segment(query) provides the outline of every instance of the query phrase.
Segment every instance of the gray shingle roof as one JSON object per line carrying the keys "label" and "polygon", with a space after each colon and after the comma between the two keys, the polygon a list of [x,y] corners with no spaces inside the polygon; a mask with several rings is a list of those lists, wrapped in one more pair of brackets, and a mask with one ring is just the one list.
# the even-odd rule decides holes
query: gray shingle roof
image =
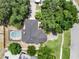
{"label": "gray shingle roof", "polygon": [[32,56],[25,54],[21,54],[19,57],[19,59],[38,59],[38,57],[36,56]]}
{"label": "gray shingle roof", "polygon": [[24,30],[25,34],[23,32],[22,41],[23,41],[27,43],[34,43],[39,44],[37,43],[45,42],[47,40],[47,36],[45,34],[42,30],[38,30],[38,21],[36,20],[27,20],[25,23],[25,32]]}

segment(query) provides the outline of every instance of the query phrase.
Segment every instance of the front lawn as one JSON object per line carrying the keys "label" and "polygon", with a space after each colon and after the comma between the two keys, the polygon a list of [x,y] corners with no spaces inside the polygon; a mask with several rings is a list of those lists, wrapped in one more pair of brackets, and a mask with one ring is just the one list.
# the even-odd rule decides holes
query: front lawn
{"label": "front lawn", "polygon": [[56,40],[52,41],[51,40],[46,43],[47,46],[52,49],[53,52],[52,52],[56,57],[56,59],[59,59],[60,55],[60,48],[62,39],[62,35],[60,33],[58,37]]}

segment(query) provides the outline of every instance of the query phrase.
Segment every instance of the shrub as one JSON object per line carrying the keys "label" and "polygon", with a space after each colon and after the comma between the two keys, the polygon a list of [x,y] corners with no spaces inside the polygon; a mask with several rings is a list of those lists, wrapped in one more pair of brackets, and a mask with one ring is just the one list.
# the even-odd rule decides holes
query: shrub
{"label": "shrub", "polygon": [[36,54],[36,50],[34,46],[28,46],[28,48],[27,52],[30,56],[34,56]]}
{"label": "shrub", "polygon": [[22,50],[22,46],[21,48],[20,44],[16,43],[11,43],[8,48],[10,52],[14,55],[15,55],[19,54]]}

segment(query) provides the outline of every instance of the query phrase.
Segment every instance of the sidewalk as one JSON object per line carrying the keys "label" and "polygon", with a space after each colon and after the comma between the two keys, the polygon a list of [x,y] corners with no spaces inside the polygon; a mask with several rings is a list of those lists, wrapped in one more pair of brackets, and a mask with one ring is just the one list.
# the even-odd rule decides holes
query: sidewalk
{"label": "sidewalk", "polygon": [[71,30],[71,45],[70,50],[71,48],[70,53],[70,59],[79,59],[79,24],[75,24],[73,28]]}

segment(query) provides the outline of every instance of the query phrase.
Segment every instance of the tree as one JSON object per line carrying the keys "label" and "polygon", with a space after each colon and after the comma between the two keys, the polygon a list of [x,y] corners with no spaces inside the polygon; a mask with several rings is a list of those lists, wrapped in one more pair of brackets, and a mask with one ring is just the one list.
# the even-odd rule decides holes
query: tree
{"label": "tree", "polygon": [[41,12],[36,12],[36,16],[35,14],[36,19],[40,20],[42,16]]}
{"label": "tree", "polygon": [[38,59],[56,59],[54,55],[52,55],[52,50],[46,46],[42,47],[40,47],[38,51]]}
{"label": "tree", "polygon": [[14,55],[20,54],[21,50],[22,52],[22,46],[21,48],[20,44],[16,43],[11,43],[8,48],[10,52]]}
{"label": "tree", "polygon": [[77,15],[77,9],[76,8],[70,0],[69,2],[65,0],[45,0],[42,6],[41,7],[41,12],[36,14],[36,19],[38,19],[41,23],[41,28],[45,30],[47,32],[51,32],[56,31],[57,33],[61,33],[65,30],[69,30],[67,29],[72,28],[73,24],[78,22]]}
{"label": "tree", "polygon": [[55,32],[62,33],[62,29],[59,24],[57,24],[55,30]]}
{"label": "tree", "polygon": [[18,28],[18,25],[20,28],[20,26],[24,24],[22,24],[24,20],[24,19],[28,17],[29,13],[29,7],[30,3],[29,0],[0,0],[0,20],[3,20],[6,16],[6,20],[10,21],[9,22],[8,25],[12,25]]}
{"label": "tree", "polygon": [[36,48],[33,46],[28,46],[28,48],[27,52],[30,56],[34,56],[36,53]]}

